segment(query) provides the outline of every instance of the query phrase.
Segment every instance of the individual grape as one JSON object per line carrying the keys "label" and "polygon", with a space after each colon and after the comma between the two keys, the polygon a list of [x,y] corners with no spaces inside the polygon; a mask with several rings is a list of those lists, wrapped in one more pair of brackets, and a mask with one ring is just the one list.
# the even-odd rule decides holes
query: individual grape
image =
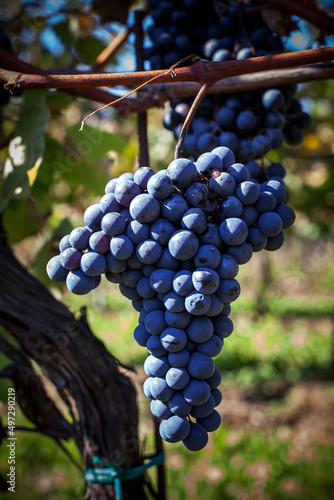
{"label": "individual grape", "polygon": [[218,368],[215,368],[215,370],[213,374],[207,379],[206,380],[211,390],[211,391],[219,386],[221,382],[222,378],[221,373]]}
{"label": "individual grape", "polygon": [[167,310],[175,313],[184,311],[185,307],[185,301],[184,297],[180,296],[173,291],[171,291],[164,296],[164,304]]}
{"label": "individual grape", "polygon": [[234,153],[235,153],[238,148],[240,141],[240,140],[236,134],[232,132],[228,131],[227,132],[223,132],[218,138],[218,143],[220,147],[225,147],[229,149]]}
{"label": "individual grape", "polygon": [[93,233],[92,229],[91,229],[86,226],[87,227],[78,227],[72,230],[68,238],[69,245],[77,250],[83,250],[87,249],[89,245],[89,241],[90,237]]}
{"label": "individual grape", "polygon": [[274,236],[281,232],[283,227],[282,219],[274,212],[266,212],[259,217],[258,224],[259,229],[264,235],[269,236]]}
{"label": "individual grape", "polygon": [[194,258],[194,263],[197,268],[206,267],[210,268],[215,269],[217,268],[220,262],[221,256],[218,248],[212,245],[201,245]]}
{"label": "individual grape", "polygon": [[99,275],[105,272],[106,268],[106,260],[104,255],[92,251],[83,254],[81,258],[80,265],[80,269],[85,275],[94,277]]}
{"label": "individual grape", "polygon": [[218,412],[214,410],[211,415],[208,416],[204,418],[200,418],[197,420],[198,424],[203,426],[208,432],[212,432],[216,430],[220,427],[221,423],[221,417]]}
{"label": "individual grape", "polygon": [[[254,55],[249,47],[245,47],[243,48],[242,48],[237,52],[236,57],[237,60],[243,60],[249,58],[250,58]],[[246,121],[246,118],[245,119]]]}
{"label": "individual grape", "polygon": [[171,194],[171,196],[161,202],[161,217],[167,220],[172,223],[178,223],[181,219],[183,215],[188,209],[187,203],[184,198],[177,194]]}
{"label": "individual grape", "polygon": [[274,236],[270,237],[268,237],[268,241],[266,247],[264,248],[268,251],[275,251],[279,249],[283,245],[284,241],[284,235],[282,231],[281,232]]}
{"label": "individual grape", "polygon": [[218,316],[214,318],[212,318],[212,322],[214,327],[214,331],[215,335],[222,339],[229,337],[232,334],[233,330],[233,323],[231,319],[227,316]]}
{"label": "individual grape", "polygon": [[219,277],[217,273],[213,269],[207,268],[199,268],[193,272],[192,277],[193,284],[196,291],[202,293],[206,295],[210,295],[216,291],[219,285]]}
{"label": "individual grape", "polygon": [[206,185],[202,183],[194,183],[188,187],[185,193],[186,199],[188,203],[191,207],[200,208],[205,208],[207,203],[209,193]]}
{"label": "individual grape", "polygon": [[111,179],[107,184],[105,188],[105,194],[112,193],[116,192],[115,191],[116,185],[118,181],[118,178],[113,178],[115,179]]}
{"label": "individual grape", "polygon": [[186,331],[189,339],[197,343],[201,343],[205,342],[212,336],[214,329],[212,321],[208,318],[204,316],[200,316],[198,317],[194,317],[188,327]]}
{"label": "individual grape", "polygon": [[152,264],[153,265],[144,265],[142,271],[145,277],[150,278],[150,277],[153,271],[157,269],[156,265]]}
{"label": "individual grape", "polygon": [[80,269],[76,269],[69,272],[66,279],[66,284],[69,291],[75,294],[79,295],[83,295],[89,293],[93,288],[95,284],[95,280],[93,277],[85,275]]}
{"label": "individual grape", "polygon": [[131,215],[130,212],[129,207],[126,207],[122,209],[120,213],[126,224],[127,225],[134,220]]}
{"label": "individual grape", "polygon": [[257,210],[254,206],[245,206],[240,217],[247,225],[248,227],[253,226],[257,222],[259,215],[259,214]]}
{"label": "individual grape", "polygon": [[159,400],[152,400],[150,404],[150,409],[152,414],[156,417],[165,420],[172,416],[173,414],[169,409],[166,403],[163,402]]}
{"label": "individual grape", "polygon": [[248,240],[249,242],[252,246],[254,252],[257,252],[262,250],[266,247],[268,240],[267,236],[266,236],[257,228],[250,228],[248,232]]}
{"label": "individual grape", "polygon": [[156,294],[156,293],[152,288],[150,283],[150,279],[145,277],[143,277],[138,281],[137,286],[137,291],[140,296],[145,299],[153,298]]}
{"label": "individual grape", "polygon": [[220,234],[222,239],[225,244],[232,246],[239,245],[245,241],[247,237],[248,232],[248,228],[245,222],[241,218],[230,217],[222,222],[220,226]]}
{"label": "individual grape", "polygon": [[109,213],[110,212],[119,212],[123,209],[123,205],[117,201],[116,197],[114,192],[110,193],[108,193],[103,196],[100,201],[100,210],[105,214]]}
{"label": "individual grape", "polygon": [[172,367],[167,371],[166,376],[166,381],[167,383],[172,389],[177,390],[182,390],[188,385],[190,378],[188,371],[184,368],[174,367]]}
{"label": "individual grape", "polygon": [[218,249],[222,246],[222,241],[220,235],[219,228],[216,224],[210,223],[209,223],[206,230],[201,234],[199,236],[199,242],[201,246],[208,245],[212,245]]}
{"label": "individual grape", "polygon": [[234,179],[237,185],[244,181],[247,181],[249,177],[249,172],[247,167],[241,163],[234,163],[229,167],[227,171]]}
{"label": "individual grape", "polygon": [[145,322],[145,327],[150,334],[154,335],[159,335],[167,328],[167,324],[165,320],[165,312],[162,310],[154,310],[150,312],[146,315]]}
{"label": "individual grape", "polygon": [[217,290],[217,296],[226,304],[228,304],[234,301],[239,297],[240,293],[240,286],[237,280],[233,279],[222,279],[224,280],[220,280],[220,282],[219,286]]}
{"label": "individual grape", "polygon": [[226,305],[221,312],[220,314],[219,312],[219,316],[229,316],[231,313],[231,305]]}
{"label": "individual grape", "polygon": [[218,388],[211,390],[211,394],[215,401],[215,407],[217,407],[222,401],[222,396],[221,392]]}
{"label": "individual grape", "polygon": [[60,255],[60,262],[63,267],[68,270],[72,270],[76,269],[80,267],[80,261],[82,257],[82,252],[79,251],[74,248],[70,247],[63,251]]}
{"label": "individual grape", "polygon": [[243,132],[250,133],[255,129],[257,125],[257,121],[256,117],[253,112],[246,110],[238,114],[237,118],[236,119],[236,125],[239,130]]}
{"label": "individual grape", "polygon": [[175,270],[175,271],[179,269],[179,267],[180,261],[173,257],[168,248],[164,248],[160,257],[156,264],[159,268],[163,268]]}
{"label": "individual grape", "polygon": [[231,247],[228,247],[225,252],[235,258],[236,262],[240,265],[247,263],[251,258],[253,254],[253,251],[251,246],[248,242],[244,242],[239,245]]}
{"label": "individual grape", "polygon": [[200,153],[204,153],[208,151],[213,150],[216,146],[217,148],[217,140],[215,136],[211,133],[205,133],[201,135],[200,135],[198,140],[197,143],[197,147]]}
{"label": "individual grape", "polygon": [[100,208],[100,204],[94,204],[87,208],[84,214],[84,221],[86,225],[87,226],[94,231],[98,231],[101,230],[101,222],[103,218],[104,215]]}
{"label": "individual grape", "polygon": [[160,424],[159,431],[162,438],[169,442],[174,443],[181,441],[187,438],[189,434],[190,430],[190,424],[188,420],[184,417],[180,417],[176,415],[172,416],[166,420],[163,420]]}
{"label": "individual grape", "polygon": [[89,239],[89,246],[92,251],[102,254],[106,253],[109,249],[110,243],[111,238],[102,231],[100,231],[92,233]]}
{"label": "individual grape", "polygon": [[198,406],[205,403],[209,399],[210,395],[210,388],[208,384],[203,380],[191,379],[187,387],[182,392],[185,400],[190,404],[194,406]]}
{"label": "individual grape", "polygon": [[143,387],[143,391],[146,397],[150,399],[154,399],[154,398],[151,392],[151,383],[153,379],[154,378],[148,377],[144,382]]}
{"label": "individual grape", "polygon": [[206,313],[207,314],[205,315],[210,317],[218,315],[222,310],[224,308],[224,304],[218,297],[215,293],[214,293],[210,295],[211,301],[210,307]]}
{"label": "individual grape", "polygon": [[160,377],[157,377],[153,378],[150,385],[150,389],[152,394],[155,399],[162,401],[167,401],[174,395],[175,391],[171,388],[168,385],[165,379]]}
{"label": "individual grape", "polygon": [[209,310],[211,304],[211,300],[209,295],[205,295],[196,291],[194,291],[186,296],[185,301],[185,307],[187,311],[196,316],[204,314]]}
{"label": "individual grape", "polygon": [[160,171],[153,176],[148,180],[147,187],[148,193],[153,196],[158,200],[162,200],[170,196],[173,190],[173,183],[171,179],[165,171]]}
{"label": "individual grape", "polygon": [[250,181],[244,181],[239,184],[239,185],[236,190],[236,195],[243,205],[251,205],[255,203],[258,199],[260,195],[260,190],[259,185],[255,183]]}
{"label": "individual grape", "polygon": [[236,116],[236,114],[234,110],[228,107],[221,107],[218,111],[218,112],[216,116],[216,120],[219,126],[224,130],[233,128],[235,122]]}
{"label": "individual grape", "polygon": [[278,163],[272,163],[268,169],[267,170],[269,177],[279,177],[283,179],[286,175],[286,170],[284,166],[280,163],[276,162]]}
{"label": "individual grape", "polygon": [[111,273],[120,273],[124,271],[127,267],[127,262],[123,260],[124,261],[119,260],[114,257],[109,253],[105,253],[106,263],[106,271],[110,272]]}
{"label": "individual grape", "polygon": [[190,293],[193,289],[192,277],[192,273],[191,272],[186,270],[181,270],[183,271],[180,271],[174,275],[173,282],[172,286],[174,291],[179,295],[184,297]]}
{"label": "individual grape", "polygon": [[175,160],[170,163],[167,169],[167,173],[170,178],[174,184],[176,186],[180,188],[184,188],[189,186],[197,177],[197,170],[195,164],[191,161],[184,158],[180,158]]}
{"label": "individual grape", "polygon": [[208,435],[206,430],[204,426],[198,423],[190,423],[190,431],[186,439],[182,440],[184,445],[189,451],[198,451],[202,449],[207,445],[208,441]]}
{"label": "individual grape", "polygon": [[223,280],[235,278],[239,271],[239,266],[236,260],[233,256],[227,254],[223,254],[221,257],[220,262],[217,268],[216,267],[216,271],[220,279]]}
{"label": "individual grape", "polygon": [[209,417],[207,416],[211,415],[214,410],[215,406],[215,400],[211,394],[207,402],[200,406],[194,406],[191,412],[190,413],[191,416],[197,419],[202,418]]}
{"label": "individual grape", "polygon": [[234,179],[230,174],[226,172],[221,173],[216,175],[210,179],[209,184],[209,190],[211,195],[218,198],[223,198],[227,196],[231,196],[234,192],[236,187],[236,183]]}
{"label": "individual grape", "polygon": [[168,326],[174,327],[182,329],[186,328],[189,324],[191,320],[191,315],[186,310],[179,312],[172,312],[168,310],[166,310],[165,315],[165,320]]}
{"label": "individual grape", "polygon": [[183,396],[181,392],[176,392],[171,398],[168,402],[168,407],[171,412],[176,415],[181,416],[187,416],[193,408],[192,405],[187,402]]}
{"label": "individual grape", "polygon": [[257,211],[261,213],[267,212],[271,212],[276,206],[276,198],[274,194],[270,191],[262,191],[260,194],[259,198],[255,206]]}
{"label": "individual grape", "polygon": [[212,59],[212,61],[216,62],[220,62],[225,61],[232,59],[232,57],[231,52],[227,49],[223,48],[218,50],[213,54]]}
{"label": "individual grape", "polygon": [[282,221],[283,226],[281,228],[286,229],[292,226],[294,222],[296,217],[295,213],[292,208],[286,205],[279,205],[279,206],[275,208],[274,212],[279,215]]}
{"label": "individual grape", "polygon": [[62,266],[60,259],[60,255],[59,255],[52,257],[48,262],[46,267],[47,273],[50,279],[56,282],[63,282],[65,281],[69,271]]}
{"label": "individual grape", "polygon": [[150,236],[147,236],[145,239],[151,238],[152,240],[156,241],[163,247],[167,246],[170,238],[175,231],[174,225],[168,221],[164,219],[157,219],[151,226],[150,232]]}
{"label": "individual grape", "polygon": [[241,202],[236,197],[232,196],[228,196],[223,199],[219,205],[219,213],[221,220],[227,219],[231,217],[234,217],[239,218],[242,213],[243,209],[243,206]]}
{"label": "individual grape", "polygon": [[123,281],[126,286],[130,286],[131,287],[136,288],[138,283],[143,276],[142,272],[139,270],[135,270],[128,268],[127,268],[123,271],[122,275]]}
{"label": "individual grape", "polygon": [[217,335],[213,334],[207,341],[199,345],[197,349],[197,352],[207,356],[211,358],[218,356],[221,352],[223,346],[223,342]]}
{"label": "individual grape", "polygon": [[127,237],[131,240],[133,244],[137,246],[138,245],[142,242],[150,238],[150,225],[148,224],[144,224],[136,220],[132,220],[128,225],[125,233]]}
{"label": "individual grape", "polygon": [[131,302],[134,309],[136,311],[140,313],[143,308],[143,300],[141,299],[137,299],[139,300],[134,300]]}
{"label": "individual grape", "polygon": [[208,223],[207,217],[205,213],[202,209],[198,208],[193,208],[186,211],[183,216],[181,220],[181,224],[182,228],[187,229],[197,234],[203,233],[207,227]]}
{"label": "individual grape", "polygon": [[148,180],[154,175],[154,171],[149,167],[139,167],[134,174],[134,179],[133,179],[139,187],[144,191],[147,187]]}
{"label": "individual grape", "polygon": [[283,185],[279,182],[275,180],[268,180],[268,181],[261,185],[261,191],[269,191],[273,193],[276,199],[278,205],[284,204],[286,197],[287,194],[285,189]]}
{"label": "individual grape", "polygon": [[163,251],[162,247],[156,241],[152,240],[145,240],[137,246],[136,253],[139,260],[145,264],[153,264],[159,260]]}
{"label": "individual grape", "polygon": [[186,367],[190,359],[190,354],[186,349],[182,349],[181,351],[174,352],[170,352],[168,355],[168,360],[171,366],[178,368],[182,368]]}
{"label": "individual grape", "polygon": [[168,354],[166,349],[165,349],[161,343],[160,338],[160,337],[155,335],[151,335],[147,341],[146,346],[148,352],[156,357],[159,357],[164,356]]}
{"label": "individual grape", "polygon": [[119,284],[119,289],[122,295],[129,299],[129,300],[133,301],[141,299],[141,298],[136,289],[137,288],[130,287],[126,285],[123,282]]}
{"label": "individual grape", "polygon": [[168,248],[172,256],[177,259],[182,261],[191,259],[196,253],[198,249],[199,245],[198,239],[196,237],[193,233],[187,230],[179,230],[172,236],[168,244]]}
{"label": "individual grape", "polygon": [[134,251],[134,245],[128,237],[124,235],[118,235],[111,239],[110,246],[110,252],[113,257],[118,260],[125,260],[129,259]]}
{"label": "individual grape", "polygon": [[[126,227],[126,223],[124,219],[120,213],[112,212],[105,215],[104,216],[101,221],[101,228],[104,233],[111,237],[120,235],[124,233]],[[96,231],[100,229],[99,227]]]}
{"label": "individual grape", "polygon": [[[61,238],[61,239],[59,243],[59,249],[60,253],[67,249],[67,248],[71,247],[69,240],[70,235],[68,234]],[[87,248],[86,246],[85,248]]]}
{"label": "individual grape", "polygon": [[169,352],[177,352],[183,349],[187,342],[187,336],[185,331],[177,328],[168,327],[160,334],[160,340],[163,347]]}
{"label": "individual grape", "polygon": [[215,155],[219,156],[223,163],[223,169],[228,169],[234,162],[235,164],[235,157],[232,151],[232,150],[227,147],[221,146],[219,146],[212,150],[212,153],[217,154]]}
{"label": "individual grape", "polygon": [[132,181],[134,180],[134,174],[130,172],[126,172],[122,174],[118,177],[117,184],[121,182],[129,180]]}
{"label": "individual grape", "polygon": [[166,269],[158,269],[152,273],[150,279],[150,284],[154,291],[162,293],[167,293],[172,289],[173,279],[176,273],[172,270]]}
{"label": "individual grape", "polygon": [[160,210],[160,206],[158,200],[149,194],[143,193],[137,196],[131,201],[130,206],[130,213],[133,218],[139,222],[144,223],[152,223],[158,218]]}
{"label": "individual grape", "polygon": [[271,111],[275,110],[279,110],[282,109],[285,104],[285,99],[283,93],[278,89],[267,89],[262,96],[262,105],[267,109]]}
{"label": "individual grape", "polygon": [[214,153],[210,153],[206,152],[206,153],[201,154],[198,158],[196,162],[196,168],[199,174],[203,176],[211,176],[212,172],[216,171],[221,172],[223,167],[223,163],[220,157]]}
{"label": "individual grape", "polygon": [[146,359],[144,363],[144,369],[145,373],[149,376],[160,377],[164,377],[168,371],[171,367],[167,356],[158,357],[151,355],[149,355]]}

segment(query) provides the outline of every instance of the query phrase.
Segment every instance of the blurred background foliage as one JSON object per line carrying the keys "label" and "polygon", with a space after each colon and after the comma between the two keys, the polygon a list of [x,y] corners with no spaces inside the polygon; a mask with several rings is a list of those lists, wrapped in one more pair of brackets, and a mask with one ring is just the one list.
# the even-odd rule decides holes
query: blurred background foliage
{"label": "blurred background foliage", "polygon": [[[236,330],[215,362],[223,374],[221,412],[224,424],[214,435],[205,451],[191,454],[180,445],[167,446],[169,499],[309,499],[326,500],[332,498],[334,457],[334,387],[333,383],[334,213],[334,95],[332,81],[300,85],[298,92],[305,110],[312,113],[313,121],[301,145],[270,152],[265,162],[282,161],[287,169],[286,183],[290,193],[290,203],[297,213],[296,224],[287,232],[285,245],[276,255],[258,254],[240,272],[242,296],[231,308]],[[111,107],[94,116],[80,133],[80,121],[98,105],[60,92],[42,90],[11,97],[8,104],[1,107],[0,154],[1,195],[0,204],[4,226],[15,254],[24,265],[75,312],[86,305],[93,330],[123,363],[138,365],[134,381],[137,385],[141,417],[141,437],[143,449],[151,451],[153,443],[149,404],[142,395],[144,350],[131,340],[138,314],[108,281],[87,297],[71,296],[62,285],[49,282],[45,272],[46,262],[56,253],[59,239],[74,227],[82,225],[84,209],[101,198],[107,179],[137,168],[138,145],[135,116],[120,117]],[[114,19],[108,19],[101,2],[85,0],[35,2],[8,0],[0,4],[0,24],[20,59],[54,71],[90,70],[101,50],[123,29],[124,11],[118,2],[113,2]],[[83,484],[82,473],[53,440],[31,432],[18,431],[17,459],[18,499],[81,499]],[[157,171],[172,161],[175,142],[171,134],[162,127],[162,109],[152,109],[149,113],[149,144],[152,167]],[[131,71],[135,67],[133,43],[135,38],[131,35],[108,65],[106,71]],[[9,382],[2,381],[0,388],[2,418],[6,421],[6,396]],[[80,455],[72,442],[63,444],[75,461],[80,462]],[[7,472],[6,449],[2,444],[0,458],[2,476]],[[19,410],[16,425],[31,429],[31,425]],[[135,2],[132,8],[144,8],[144,2]],[[0,369],[9,361],[1,355]],[[316,42],[308,37],[307,46],[315,46]],[[113,89],[122,96],[124,88]],[[134,21],[131,10],[127,22]],[[326,8],[333,6],[326,0]]]}

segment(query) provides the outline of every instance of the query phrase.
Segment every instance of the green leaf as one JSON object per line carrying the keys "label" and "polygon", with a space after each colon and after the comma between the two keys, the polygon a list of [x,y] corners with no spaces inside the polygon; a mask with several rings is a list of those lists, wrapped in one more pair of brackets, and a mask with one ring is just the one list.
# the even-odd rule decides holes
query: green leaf
{"label": "green leaf", "polygon": [[35,234],[40,230],[37,222],[35,219],[35,215],[32,210],[31,206],[27,200],[11,200],[3,215],[3,224],[10,243],[16,243],[31,235]]}
{"label": "green leaf", "polygon": [[42,161],[45,146],[44,133],[45,129],[50,117],[50,113],[48,108],[45,103],[44,96],[40,94],[27,105],[22,108],[19,116],[19,120],[15,132],[15,136],[9,144],[8,155],[5,165],[0,205],[0,210],[3,210],[7,205],[9,199],[19,199],[23,198],[29,194],[32,186],[37,178],[38,170]]}
{"label": "green leaf", "polygon": [[68,106],[73,102],[73,97],[70,95],[60,91],[50,91],[45,97],[46,105],[49,107],[53,108],[62,109],[62,110]]}
{"label": "green leaf", "polygon": [[95,63],[97,56],[101,53],[105,46],[102,42],[92,36],[88,36],[84,38],[79,38],[76,43],[76,55],[79,61],[84,64],[91,65]]}

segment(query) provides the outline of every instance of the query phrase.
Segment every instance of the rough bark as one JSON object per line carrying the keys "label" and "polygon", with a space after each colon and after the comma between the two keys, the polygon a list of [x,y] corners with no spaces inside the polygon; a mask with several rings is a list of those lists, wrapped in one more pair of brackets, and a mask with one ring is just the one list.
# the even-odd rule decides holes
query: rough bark
{"label": "rough bark", "polygon": [[[78,319],[49,293],[47,289],[24,269],[14,256],[5,242],[0,240],[0,324],[11,337],[1,335],[0,347],[12,362],[0,375],[11,378],[16,387],[18,399],[25,414],[44,434],[63,439],[74,438],[82,454],[84,468],[92,467],[92,457],[97,455],[125,467],[131,467],[142,463],[138,440],[138,413],[135,390],[128,377],[119,370],[119,363],[107,350],[102,342],[95,337],[90,329],[84,313]],[[92,500],[114,499],[114,488],[110,485],[87,483],[85,498]],[[124,497],[130,499],[145,499],[144,480],[140,479],[124,483]],[[37,363],[44,374],[55,386],[58,402],[48,395],[38,374],[33,368],[31,361]],[[66,406],[73,422],[68,423],[59,409],[59,402]]]}

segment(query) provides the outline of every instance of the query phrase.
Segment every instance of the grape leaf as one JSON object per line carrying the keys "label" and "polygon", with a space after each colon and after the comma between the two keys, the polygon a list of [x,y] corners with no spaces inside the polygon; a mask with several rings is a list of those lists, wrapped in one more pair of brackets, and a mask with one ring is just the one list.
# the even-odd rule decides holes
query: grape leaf
{"label": "grape leaf", "polygon": [[123,0],[120,2],[117,0],[109,0],[107,3],[103,0],[93,0],[93,10],[100,16],[102,23],[117,21],[123,24],[126,24],[129,10],[130,6],[134,3],[134,0]]}

